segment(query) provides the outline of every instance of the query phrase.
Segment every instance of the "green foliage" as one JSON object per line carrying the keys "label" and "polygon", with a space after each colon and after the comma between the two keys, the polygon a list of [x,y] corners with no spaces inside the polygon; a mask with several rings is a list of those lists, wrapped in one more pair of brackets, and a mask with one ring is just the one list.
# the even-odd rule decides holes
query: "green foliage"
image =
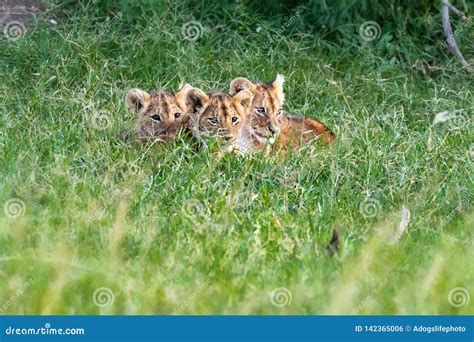
{"label": "green foliage", "polygon": [[[9,314],[169,314],[178,311],[185,314],[422,314],[473,314],[472,305],[457,308],[449,304],[448,295],[454,287],[468,288],[473,282],[473,212],[472,134],[473,80],[451,59],[411,51],[409,64],[377,47],[393,41],[385,38],[365,44],[348,36],[349,47],[290,27],[278,36],[276,16],[267,26],[265,15],[250,12],[251,3],[235,4],[235,12],[217,12],[218,3],[126,2],[73,2],[56,4],[48,12],[58,14],[59,25],[40,24],[14,43],[1,37],[0,60],[0,207],[0,309]],[[271,80],[277,72],[285,75],[286,110],[320,119],[335,131],[338,140],[331,146],[311,146],[284,160],[259,154],[243,158],[231,154],[219,160],[208,150],[199,150],[185,139],[172,145],[139,148],[118,142],[115,135],[125,127],[133,127],[135,119],[125,113],[123,97],[131,87],[177,89],[183,81],[206,90],[226,90],[234,76]],[[202,36],[192,42],[183,38],[182,25],[194,18],[203,25]],[[272,305],[271,294],[281,286],[292,293],[292,302],[283,307]],[[99,307],[93,300],[96,289],[106,287],[115,295],[111,306]],[[341,234],[341,250],[333,257],[325,249],[335,228]],[[404,206],[411,212],[410,225],[397,242],[396,235]],[[16,217],[9,211],[12,198],[22,201],[24,210]],[[457,119],[434,124],[434,120],[442,112],[457,113]],[[420,46],[418,37],[405,36],[407,46]],[[17,289],[29,286],[18,296]],[[287,9],[289,13],[301,3]]]}
{"label": "green foliage", "polygon": [[[359,32],[361,24],[368,21],[376,21],[380,27],[380,38],[372,44],[379,55],[392,56],[410,64],[416,63],[420,55],[429,63],[437,61],[441,52],[448,52],[443,45],[445,38],[442,32],[439,2],[427,0],[422,1],[394,0],[389,1],[367,0],[338,0],[332,1],[320,0],[290,1],[268,0],[229,0],[214,2],[195,0],[180,1],[176,3],[163,0],[117,0],[113,1],[93,0],[89,1],[70,1],[57,3],[57,9],[69,15],[77,15],[78,11],[84,11],[88,16],[102,20],[112,14],[123,13],[125,21],[146,27],[150,16],[159,8],[173,9],[172,14],[177,16],[188,15],[188,20],[195,19],[209,25],[210,29],[218,31],[223,28],[247,33],[261,27],[285,36],[312,35],[317,40],[322,39],[347,48],[358,48],[361,43]],[[473,54],[472,40],[474,33],[472,23],[464,24],[455,17],[453,21],[454,28],[463,27],[457,39],[461,40],[468,56]],[[467,2],[458,3],[460,9],[471,15],[474,7]],[[243,20],[245,27],[240,25]]]}

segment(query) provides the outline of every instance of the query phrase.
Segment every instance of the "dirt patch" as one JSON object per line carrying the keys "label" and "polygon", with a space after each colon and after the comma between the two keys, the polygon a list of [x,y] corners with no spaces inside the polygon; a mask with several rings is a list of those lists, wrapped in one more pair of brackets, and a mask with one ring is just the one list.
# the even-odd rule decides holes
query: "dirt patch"
{"label": "dirt patch", "polygon": [[2,30],[4,29],[4,26],[11,22],[17,21],[22,23],[25,25],[34,25],[33,15],[33,13],[42,11],[43,9],[41,0],[3,0],[0,4],[0,22]]}

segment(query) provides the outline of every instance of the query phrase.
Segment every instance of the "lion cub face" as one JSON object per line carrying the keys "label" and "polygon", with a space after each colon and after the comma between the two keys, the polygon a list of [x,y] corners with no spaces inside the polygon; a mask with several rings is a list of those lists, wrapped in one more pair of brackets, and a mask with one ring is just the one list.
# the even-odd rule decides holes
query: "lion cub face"
{"label": "lion cub face", "polygon": [[250,125],[256,135],[265,141],[275,137],[280,131],[280,118],[282,114],[284,99],[283,87],[284,79],[283,75],[277,75],[276,79],[271,83],[257,82],[254,83],[244,78],[237,78],[232,81],[230,85],[230,94],[233,95],[245,90],[251,91],[254,96],[250,108]]}
{"label": "lion cub face", "polygon": [[185,99],[187,92],[193,88],[187,84],[175,93],[164,91],[157,91],[150,94],[139,89],[131,89],[126,96],[126,106],[129,113],[139,116],[136,131],[137,138],[141,142],[145,142],[149,140],[163,141],[169,141],[178,135],[179,131],[187,128],[190,119],[187,110]]}
{"label": "lion cub face", "polygon": [[246,124],[250,104],[253,97],[251,91],[243,91],[233,96],[225,93],[212,93],[207,95],[199,89],[195,88],[188,92],[187,101],[189,107],[194,116],[194,128],[200,136],[207,136],[214,135],[225,140],[230,143],[234,143],[239,136],[242,129]]}

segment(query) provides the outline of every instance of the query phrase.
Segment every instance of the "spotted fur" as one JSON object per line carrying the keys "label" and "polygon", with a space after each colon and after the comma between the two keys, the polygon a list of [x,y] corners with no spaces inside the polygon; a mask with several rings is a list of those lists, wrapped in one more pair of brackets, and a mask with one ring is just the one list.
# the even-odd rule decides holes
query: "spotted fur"
{"label": "spotted fur", "polygon": [[201,140],[205,139],[206,137],[213,136],[223,140],[226,144],[228,149],[232,149],[236,148],[241,137],[243,128],[247,125],[248,112],[253,96],[251,92],[246,90],[232,96],[226,93],[218,92],[207,94],[196,88],[188,92],[187,99],[187,104],[192,114],[193,120],[193,134]]}
{"label": "spotted fur", "polygon": [[166,91],[156,91],[150,94],[146,92],[136,88],[129,91],[125,100],[127,110],[129,113],[138,117],[137,123],[136,127],[131,134],[139,143],[145,143],[150,141],[167,142],[175,138],[179,132],[184,131],[189,129],[190,117],[187,108],[185,99],[188,92],[193,88],[189,84],[185,84],[180,90],[175,93]]}
{"label": "spotted fur", "polygon": [[263,148],[266,143],[273,143],[280,130],[280,126],[279,121],[282,114],[284,99],[283,87],[284,79],[283,75],[278,75],[274,81],[267,83],[258,81],[252,82],[244,78],[237,78],[232,81],[230,85],[230,94],[233,95],[238,93],[243,90],[250,90],[254,96],[249,111],[249,132],[255,148],[259,149]]}
{"label": "spotted fur", "polygon": [[253,149],[257,149],[261,150],[268,148],[268,144],[275,144],[272,149],[285,155],[286,148],[290,148],[296,150],[306,143],[317,140],[327,144],[334,140],[335,136],[326,125],[316,120],[308,117],[288,114],[282,110],[284,100],[283,83],[285,78],[281,75],[277,75],[275,81],[269,83],[259,82],[252,82],[244,78],[238,78],[232,81],[230,87],[230,93],[235,94],[244,89],[250,90],[254,95],[250,111],[250,124],[249,135],[252,139]]}
{"label": "spotted fur", "polygon": [[277,140],[274,146],[274,150],[284,155],[289,148],[295,151],[305,144],[315,141],[319,141],[325,144],[331,143],[335,138],[335,136],[327,126],[317,120],[307,117],[299,115],[291,115],[285,112],[284,113],[280,121],[281,126],[281,130]]}

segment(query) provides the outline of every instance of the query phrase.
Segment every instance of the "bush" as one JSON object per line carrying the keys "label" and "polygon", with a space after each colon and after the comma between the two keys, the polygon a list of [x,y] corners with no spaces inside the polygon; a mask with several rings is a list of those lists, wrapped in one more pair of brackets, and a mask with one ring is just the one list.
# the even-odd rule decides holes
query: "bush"
{"label": "bush", "polygon": [[[381,29],[376,33],[379,38],[369,45],[378,53],[385,56],[395,57],[401,61],[411,63],[423,56],[424,61],[436,60],[443,51],[447,53],[440,15],[440,5],[438,1],[424,0],[419,1],[397,0],[384,1],[372,0],[307,0],[303,1],[293,0],[286,1],[272,0],[227,0],[216,2],[197,0],[184,0],[176,3],[162,0],[142,0],[138,1],[128,0],[92,0],[84,1],[71,0],[56,2],[55,9],[67,17],[76,15],[81,11],[86,11],[89,18],[101,20],[122,12],[125,23],[146,27],[153,13],[169,12],[173,15],[185,15],[206,24],[213,29],[235,30],[241,32],[243,36],[261,26],[280,35],[296,38],[301,35],[312,35],[326,46],[335,45],[346,48],[367,47],[359,33],[362,23],[373,20]],[[456,36],[468,56],[472,53],[472,20]],[[467,13],[472,12],[473,8],[464,3],[464,7],[458,7]],[[461,23],[455,18],[453,22],[454,29]]]}

